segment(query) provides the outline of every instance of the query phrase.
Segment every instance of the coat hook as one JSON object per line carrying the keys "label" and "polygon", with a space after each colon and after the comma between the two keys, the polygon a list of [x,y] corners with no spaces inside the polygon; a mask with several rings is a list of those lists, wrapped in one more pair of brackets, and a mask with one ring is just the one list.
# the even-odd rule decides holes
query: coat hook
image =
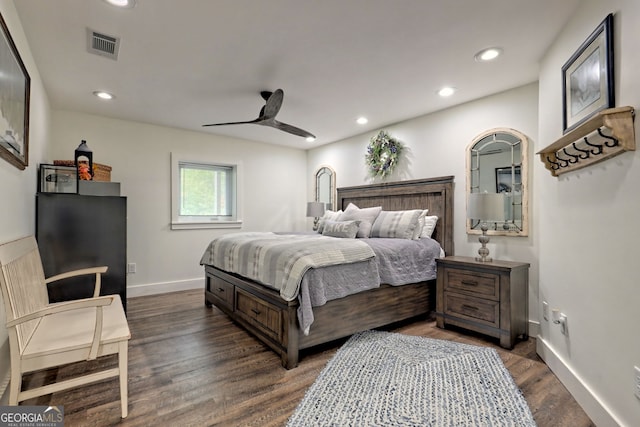
{"label": "coat hook", "polygon": [[570,162],[568,163],[574,164],[578,162],[579,161],[579,157],[580,156],[571,154],[566,151],[566,147],[562,149],[562,150],[564,154],[574,159],[570,160],[572,159],[567,160]]}
{"label": "coat hook", "polygon": [[608,140],[614,141],[612,142],[606,141],[604,142],[607,147],[614,147],[618,145],[619,141],[618,139],[612,136],[608,136],[602,133],[601,128],[598,128],[597,130],[600,136]]}
{"label": "coat hook", "polygon": [[548,155],[547,157],[547,161],[552,164],[551,168],[553,169],[551,170],[558,170],[560,168],[560,164],[559,163],[552,160],[551,159]]}
{"label": "coat hook", "polygon": [[568,166],[570,161],[559,156],[560,152],[556,152],[555,155],[556,159],[560,162],[560,167],[563,168]]}
{"label": "coat hook", "polygon": [[580,154],[577,156],[581,159],[586,159],[590,157],[590,151],[588,150],[579,149],[575,142],[571,144],[575,150],[585,154]]}
{"label": "coat hook", "polygon": [[599,145],[590,143],[587,138],[588,137],[584,137],[583,139],[588,146],[593,147],[597,149],[597,151],[591,150],[591,154],[596,155],[602,154],[603,150],[603,145]]}

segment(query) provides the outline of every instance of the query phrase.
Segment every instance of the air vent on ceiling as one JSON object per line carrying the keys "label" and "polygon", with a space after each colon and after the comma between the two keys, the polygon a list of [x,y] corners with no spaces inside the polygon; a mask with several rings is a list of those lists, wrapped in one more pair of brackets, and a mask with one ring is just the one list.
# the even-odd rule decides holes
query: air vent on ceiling
{"label": "air vent on ceiling", "polygon": [[87,28],[88,38],[88,48],[89,52],[110,58],[115,60],[117,59],[120,41],[120,38],[97,32]]}

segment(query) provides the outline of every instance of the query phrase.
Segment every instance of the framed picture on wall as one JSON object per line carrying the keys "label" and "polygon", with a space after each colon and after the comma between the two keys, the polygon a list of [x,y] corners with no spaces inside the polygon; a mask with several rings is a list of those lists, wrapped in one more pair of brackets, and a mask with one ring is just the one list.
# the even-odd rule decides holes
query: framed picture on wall
{"label": "framed picture on wall", "polygon": [[496,182],[496,193],[510,193],[514,191],[520,191],[522,182],[521,177],[521,166],[515,166],[514,171],[514,179],[512,182],[512,169],[509,165],[509,167],[495,168]]}
{"label": "framed picture on wall", "polygon": [[0,92],[0,156],[19,169],[24,170],[28,164],[29,109],[30,87],[30,78],[4,20],[0,14],[0,23],[2,35],[0,41]]}
{"label": "framed picture on wall", "polygon": [[54,193],[78,193],[77,174],[77,170],[75,166],[63,166],[47,164],[40,164],[39,175],[39,192]]}
{"label": "framed picture on wall", "polygon": [[562,67],[563,91],[563,134],[575,128],[601,110],[615,106],[614,93],[613,46],[613,15],[609,14],[572,56]]}

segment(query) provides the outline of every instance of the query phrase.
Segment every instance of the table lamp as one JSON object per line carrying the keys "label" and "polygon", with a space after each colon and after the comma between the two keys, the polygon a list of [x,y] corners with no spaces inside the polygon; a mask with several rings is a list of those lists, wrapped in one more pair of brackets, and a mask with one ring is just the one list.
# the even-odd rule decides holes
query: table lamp
{"label": "table lamp", "polygon": [[488,222],[500,222],[505,220],[504,203],[504,195],[501,193],[473,193],[469,194],[467,217],[473,220],[479,220],[481,224],[482,235],[478,238],[482,246],[478,251],[479,257],[476,257],[476,260],[482,262],[490,262],[493,260],[489,256],[489,250],[486,246],[490,239],[486,233],[488,229]]}

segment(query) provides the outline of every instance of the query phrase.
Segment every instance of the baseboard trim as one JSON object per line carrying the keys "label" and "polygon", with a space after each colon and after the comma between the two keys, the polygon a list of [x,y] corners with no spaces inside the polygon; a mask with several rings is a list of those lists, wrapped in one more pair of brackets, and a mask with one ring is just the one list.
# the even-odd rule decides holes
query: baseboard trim
{"label": "baseboard trim", "polygon": [[536,352],[568,390],[577,402],[583,409],[595,424],[599,426],[617,426],[624,425],[598,397],[594,392],[570,366],[551,346],[545,339],[538,335],[536,339]]}
{"label": "baseboard trim", "polygon": [[537,337],[540,333],[540,325],[539,321],[529,320],[528,325],[528,335],[531,337]]}
{"label": "baseboard trim", "polygon": [[178,291],[194,289],[202,289],[204,292],[204,277],[200,278],[194,279],[187,279],[178,281],[154,283],[139,285],[127,286],[127,298],[159,294]]}

